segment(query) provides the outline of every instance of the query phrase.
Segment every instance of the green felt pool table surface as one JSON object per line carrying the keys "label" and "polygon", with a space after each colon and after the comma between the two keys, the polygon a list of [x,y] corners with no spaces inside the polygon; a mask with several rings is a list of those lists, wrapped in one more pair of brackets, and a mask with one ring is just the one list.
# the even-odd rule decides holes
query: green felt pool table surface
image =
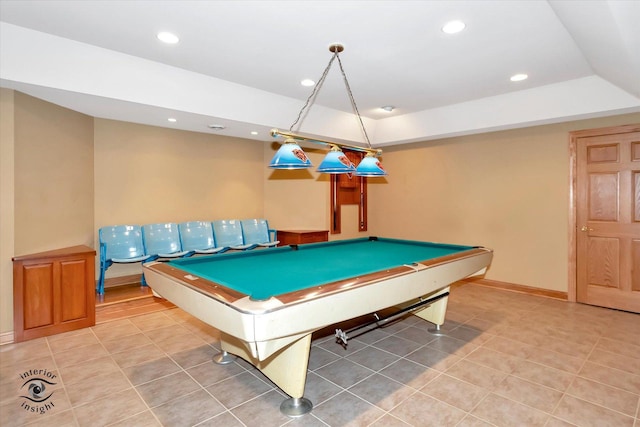
{"label": "green felt pool table surface", "polygon": [[247,251],[173,260],[169,264],[185,272],[222,285],[248,295],[255,300],[261,300],[299,290],[386,270],[404,265],[422,262],[470,250],[475,247],[383,238],[360,238],[345,240]]}

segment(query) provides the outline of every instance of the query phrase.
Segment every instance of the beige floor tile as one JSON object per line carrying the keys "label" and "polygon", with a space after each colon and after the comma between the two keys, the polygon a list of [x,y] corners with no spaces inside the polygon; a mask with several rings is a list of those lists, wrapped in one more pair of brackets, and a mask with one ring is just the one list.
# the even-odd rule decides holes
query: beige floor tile
{"label": "beige floor tile", "polygon": [[444,371],[457,363],[462,359],[458,356],[454,355],[434,349],[428,349],[425,347],[417,350],[412,353],[407,355],[405,358],[430,368],[440,371]]}
{"label": "beige floor tile", "polygon": [[[370,424],[370,427],[409,427],[410,425],[399,419],[391,415],[387,414],[375,421],[374,423]],[[322,423],[322,426],[325,426],[327,424]]]}
{"label": "beige floor tile", "polygon": [[567,372],[574,374],[578,372],[584,363],[583,359],[548,350],[545,348],[536,348],[531,352],[527,358],[529,361]]}
{"label": "beige floor tile", "polygon": [[368,347],[358,351],[346,357],[346,359],[356,363],[374,371],[379,371],[392,363],[399,360],[399,356],[373,347]]}
{"label": "beige floor tile", "polygon": [[482,345],[483,347],[517,357],[522,358],[527,358],[537,347],[499,336],[497,336],[489,340]]}
{"label": "beige floor tile", "polygon": [[108,425],[108,427],[157,427],[161,426],[160,422],[157,419],[153,413],[149,409],[133,416]]}
{"label": "beige floor tile", "polygon": [[350,392],[364,400],[386,411],[390,410],[416,392],[414,389],[392,380],[387,377],[376,374],[347,389]]}
{"label": "beige floor tile", "polygon": [[339,359],[339,360],[314,371],[316,374],[334,383],[343,388],[347,388],[372,375],[374,371],[363,366],[357,364],[347,359]]}
{"label": "beige floor tile", "polygon": [[471,362],[467,360],[461,360],[460,362],[454,365],[445,371],[446,374],[456,378],[486,389],[491,390],[499,384],[507,375],[504,371],[497,370]]}
{"label": "beige floor tile", "polygon": [[104,375],[119,373],[120,369],[110,356],[103,356],[103,357],[69,366],[60,369],[60,374],[62,379],[67,385],[79,382],[90,381],[94,377]]}
{"label": "beige floor tile", "polygon": [[136,334],[141,332],[139,328],[135,326],[132,322],[127,319],[112,322],[108,322],[98,325],[93,328],[95,334],[101,342],[120,338],[130,335]]}
{"label": "beige floor tile", "polygon": [[[280,412],[279,408],[281,403],[286,397],[275,390],[271,391],[259,396],[252,400],[232,409],[231,413],[243,423],[248,426],[254,424],[260,424],[265,427],[275,427],[283,425],[291,419]],[[315,416],[310,418],[314,420]]]}
{"label": "beige floor tile", "polygon": [[567,394],[580,399],[602,406],[609,408],[630,416],[635,416],[636,410],[640,399],[640,395],[632,393],[583,378],[577,377],[566,391]]}
{"label": "beige floor tile", "polygon": [[372,344],[375,347],[393,354],[400,356],[404,356],[408,354],[423,346],[413,341],[407,340],[393,335],[378,341]]}
{"label": "beige floor tile", "polygon": [[550,416],[546,413],[514,401],[492,393],[487,396],[471,413],[471,414],[492,424],[499,427],[525,426],[529,427],[544,426]]}
{"label": "beige floor tile", "polygon": [[[245,427],[245,425],[236,417],[230,412],[226,411],[211,418],[197,425],[197,427]],[[310,427],[315,425],[314,424],[310,424]],[[294,423],[289,426],[293,427]]]}
{"label": "beige floor tile", "polygon": [[109,353],[117,353],[138,348],[147,345],[152,344],[152,342],[147,336],[142,333],[135,333],[137,334],[129,335],[115,339],[102,341],[102,343]]}
{"label": "beige floor tile", "polygon": [[26,424],[30,427],[50,427],[54,426],[59,427],[77,427],[78,425],[74,412],[70,409],[53,414],[48,414],[42,417],[38,417],[36,421]]}
{"label": "beige floor tile", "polygon": [[207,387],[216,383],[240,374],[246,372],[246,369],[241,366],[237,363],[233,363],[225,365],[221,365],[217,364],[212,361],[210,361],[187,369],[188,374],[198,382],[203,387]]}
{"label": "beige floor tile", "polygon": [[[629,357],[636,358],[640,353],[640,341],[634,343],[622,341],[615,340],[603,337],[601,337],[596,346],[596,349],[618,354]],[[640,318],[637,320],[640,321]]]}
{"label": "beige floor tile", "polygon": [[401,359],[400,360],[390,365],[379,372],[379,373],[414,389],[420,389],[442,373],[439,371],[435,370],[409,360]]}
{"label": "beige floor tile", "polygon": [[10,366],[17,363],[24,363],[30,360],[38,359],[50,355],[50,349],[46,337],[15,344],[8,344],[0,346],[0,367]]}
{"label": "beige floor tile", "polygon": [[[412,426],[431,427],[454,426],[466,416],[466,412],[419,392],[414,394],[391,411],[389,413]],[[341,424],[329,424],[336,426]]]}
{"label": "beige floor tile", "polygon": [[85,362],[91,360],[98,359],[108,355],[108,353],[102,344],[98,343],[85,346],[84,347],[76,348],[54,354],[54,358],[56,363],[59,368],[63,368]]}
{"label": "beige floor tile", "polygon": [[464,357],[479,347],[474,344],[448,336],[440,336],[442,337],[437,337],[426,345],[423,349],[433,349],[461,357]]}
{"label": "beige floor tile", "polygon": [[71,405],[75,407],[84,404],[107,397],[113,393],[121,392],[132,387],[127,378],[120,371],[116,371],[105,374],[90,377],[85,380],[69,384],[65,384]]}
{"label": "beige floor tile", "polygon": [[148,331],[165,327],[175,325],[176,321],[164,312],[154,312],[156,313],[147,314],[130,318],[130,321],[142,331]]}
{"label": "beige floor tile", "polygon": [[164,351],[169,354],[178,352],[202,346],[206,344],[204,340],[191,333],[187,332],[186,334],[172,336],[159,340],[155,340],[155,344]]}
{"label": "beige floor tile", "polygon": [[467,412],[473,409],[488,392],[488,390],[450,376],[445,373],[432,381],[427,385],[420,389],[421,392],[458,408]]}
{"label": "beige floor tile", "polygon": [[523,361],[518,362],[517,367],[513,370],[512,375],[516,376],[534,383],[542,385],[560,391],[565,391],[571,383],[575,375],[549,367],[532,362],[523,360]]}
{"label": "beige floor tile", "polygon": [[152,343],[143,346],[130,349],[116,353],[113,353],[111,356],[116,363],[122,368],[126,368],[148,362],[165,357],[166,357],[166,353],[164,352],[154,344]]}
{"label": "beige floor tile", "polygon": [[96,337],[89,328],[78,330],[84,333],[75,333],[79,331],[73,331],[68,333],[56,335],[47,338],[52,352],[54,354],[99,343],[98,339]]}
{"label": "beige floor tile", "polygon": [[74,409],[78,422],[81,427],[87,426],[88,427],[103,426],[120,421],[147,410],[146,406],[134,389],[131,388],[124,391],[113,393],[107,397],[79,406]]}
{"label": "beige floor tile", "polygon": [[152,411],[161,423],[163,425],[169,427],[189,427],[214,417],[224,412],[225,408],[215,399],[204,390],[198,390],[198,391],[170,401],[164,404],[152,409]]}
{"label": "beige floor tile", "polygon": [[493,393],[548,413],[552,413],[562,396],[562,392],[530,382],[514,376],[508,376],[496,387],[494,388]]}
{"label": "beige floor tile", "polygon": [[125,374],[133,385],[136,386],[180,371],[181,369],[176,363],[167,356],[139,364],[122,369]]}
{"label": "beige floor tile", "polygon": [[377,420],[384,415],[384,411],[350,393],[345,391],[317,406],[313,410],[314,416],[331,426],[354,426],[361,425],[365,426],[370,424]]}
{"label": "beige floor tile", "polygon": [[342,392],[344,389],[321,377],[312,372],[308,372],[305,388],[304,397],[310,400],[314,406],[316,406]]}
{"label": "beige floor tile", "polygon": [[640,394],[640,376],[631,374],[627,372],[597,364],[589,362],[586,362],[579,373],[581,377],[589,379],[608,385],[622,389],[636,394]]}
{"label": "beige floor tile", "polygon": [[636,358],[605,351],[596,348],[589,357],[589,361],[620,370],[636,375],[640,375],[640,358]]}
{"label": "beige floor tile", "polygon": [[267,383],[248,372],[245,372],[235,376],[216,383],[206,388],[206,390],[227,408],[230,409],[269,391],[275,387]]}
{"label": "beige floor tile", "polygon": [[582,427],[598,427],[603,426],[632,427],[634,424],[634,419],[628,416],[577,398],[569,395],[564,395],[554,413],[556,417]]}
{"label": "beige floor tile", "polygon": [[170,354],[170,357],[184,369],[186,369],[212,360],[212,359],[219,351],[207,344],[196,347],[182,350]]}
{"label": "beige floor tile", "polygon": [[136,389],[148,406],[151,408],[158,406],[172,400],[201,389],[200,385],[194,381],[186,372],[181,371],[138,386],[137,385]]}
{"label": "beige floor tile", "polygon": [[465,360],[494,369],[507,373],[513,372],[522,359],[500,352],[489,349],[485,347],[480,347],[465,357]]}

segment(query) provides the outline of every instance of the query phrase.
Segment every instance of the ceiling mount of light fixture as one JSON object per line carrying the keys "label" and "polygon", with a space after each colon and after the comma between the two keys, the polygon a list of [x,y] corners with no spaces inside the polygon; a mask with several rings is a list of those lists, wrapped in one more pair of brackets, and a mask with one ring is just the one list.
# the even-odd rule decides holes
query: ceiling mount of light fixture
{"label": "ceiling mount of light fixture", "polygon": [[[387,174],[377,158],[382,154],[382,150],[374,149],[371,144],[362,119],[359,112],[340,59],[339,54],[344,51],[344,46],[338,43],[334,43],[329,46],[329,50],[333,54],[321,77],[318,81],[295,120],[290,127],[288,132],[283,132],[273,128],[271,132],[273,137],[282,136],[286,139],[271,161],[269,167],[277,169],[298,169],[312,166],[309,158],[295,141],[307,141],[325,145],[332,148],[316,171],[323,173],[354,173],[358,176],[383,176]],[[335,59],[337,59],[349,98],[368,147],[367,148],[327,141],[306,137],[292,133],[295,126],[300,127],[301,123],[313,104]],[[366,153],[366,155],[357,167],[341,152],[343,148]]]}

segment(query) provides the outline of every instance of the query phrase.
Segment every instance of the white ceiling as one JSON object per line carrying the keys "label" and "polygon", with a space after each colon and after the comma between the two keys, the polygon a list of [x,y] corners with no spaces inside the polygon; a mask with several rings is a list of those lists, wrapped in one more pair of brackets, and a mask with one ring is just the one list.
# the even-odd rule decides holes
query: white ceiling
{"label": "white ceiling", "polygon": [[[1,0],[0,5],[0,84],[92,116],[267,141],[272,127],[288,130],[313,89],[299,85],[302,78],[318,79],[332,56],[327,47],[337,41],[345,46],[341,59],[353,94],[373,146],[381,146],[460,135],[640,111],[640,2],[591,0],[545,1],[224,1],[22,1]],[[364,141],[336,61],[310,112],[296,131],[336,141],[359,143]],[[466,30],[449,36],[440,30],[443,24],[456,18],[466,22]],[[155,38],[158,31],[171,31],[181,38],[177,45],[165,45]],[[508,78],[515,73],[528,73],[529,79],[515,83]],[[397,107],[391,114],[378,109],[386,104]],[[209,129],[210,123],[227,126],[222,132]],[[168,123],[167,117],[176,117],[177,123]]]}

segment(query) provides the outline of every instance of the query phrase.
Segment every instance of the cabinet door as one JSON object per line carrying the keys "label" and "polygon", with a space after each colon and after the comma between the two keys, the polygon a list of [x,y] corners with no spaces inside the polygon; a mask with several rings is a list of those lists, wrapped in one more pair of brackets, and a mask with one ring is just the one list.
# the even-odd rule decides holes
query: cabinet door
{"label": "cabinet door", "polygon": [[60,263],[60,276],[61,280],[60,295],[60,317],[61,322],[65,322],[78,319],[82,319],[87,317],[87,293],[90,288],[85,285],[87,274],[87,259],[80,259],[78,260],[64,261]]}
{"label": "cabinet door", "polygon": [[46,326],[53,325],[55,321],[54,304],[55,282],[54,263],[42,263],[44,264],[26,265],[23,266],[23,297],[22,301],[23,325],[23,330]]}

